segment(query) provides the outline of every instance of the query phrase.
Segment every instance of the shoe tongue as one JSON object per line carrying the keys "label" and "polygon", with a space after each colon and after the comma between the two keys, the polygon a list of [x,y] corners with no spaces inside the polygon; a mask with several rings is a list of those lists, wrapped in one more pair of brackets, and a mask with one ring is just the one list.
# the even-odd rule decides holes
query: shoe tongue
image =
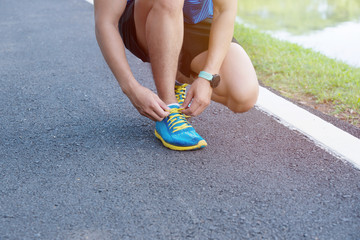
{"label": "shoe tongue", "polygon": [[175,103],[167,105],[168,107],[172,109],[174,108],[178,108],[181,106],[177,103]]}

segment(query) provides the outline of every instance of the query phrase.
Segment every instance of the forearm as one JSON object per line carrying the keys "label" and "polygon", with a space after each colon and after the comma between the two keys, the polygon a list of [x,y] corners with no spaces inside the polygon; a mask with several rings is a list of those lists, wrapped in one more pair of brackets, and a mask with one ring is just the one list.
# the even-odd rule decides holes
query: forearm
{"label": "forearm", "polygon": [[126,57],[124,44],[116,26],[112,24],[106,23],[96,23],[96,36],[99,46],[104,57],[124,93],[127,95],[136,87],[140,84],[135,80],[135,79],[132,73]]}
{"label": "forearm", "polygon": [[208,54],[204,69],[206,71],[213,74],[218,73],[225,57],[228,51],[233,35],[234,29],[234,25],[236,14],[236,3],[234,4],[228,4],[225,9],[214,9],[214,15],[211,28],[210,34]]}

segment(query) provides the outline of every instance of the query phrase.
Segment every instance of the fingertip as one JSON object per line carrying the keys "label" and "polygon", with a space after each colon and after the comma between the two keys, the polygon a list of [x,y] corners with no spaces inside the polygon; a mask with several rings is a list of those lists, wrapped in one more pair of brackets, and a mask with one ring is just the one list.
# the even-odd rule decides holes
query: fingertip
{"label": "fingertip", "polygon": [[186,109],[189,107],[189,103],[187,100],[186,102],[186,98],[185,100],[181,106],[181,108]]}
{"label": "fingertip", "polygon": [[171,110],[170,107],[168,107],[164,102],[164,107],[165,111],[169,112]]}
{"label": "fingertip", "polygon": [[188,109],[186,109],[182,110],[182,112],[183,114],[191,116],[191,114]]}
{"label": "fingertip", "polygon": [[159,102],[158,102],[161,108],[165,111],[170,111],[170,108],[166,105],[168,104],[165,104],[159,97]]}
{"label": "fingertip", "polygon": [[166,111],[164,111],[158,116],[162,118],[161,119],[160,121],[161,121],[165,118],[169,116],[170,112]]}

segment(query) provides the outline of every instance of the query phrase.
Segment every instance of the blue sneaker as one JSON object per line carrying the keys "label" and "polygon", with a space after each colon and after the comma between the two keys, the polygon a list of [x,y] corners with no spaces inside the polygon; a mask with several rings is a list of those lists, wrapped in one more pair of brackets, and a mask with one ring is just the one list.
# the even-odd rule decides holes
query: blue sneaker
{"label": "blue sneaker", "polygon": [[173,150],[181,151],[198,149],[206,147],[207,145],[206,141],[202,138],[188,122],[186,119],[184,114],[182,114],[181,110],[177,104],[168,106],[171,108],[169,116],[165,118],[160,122],[156,122],[155,136],[160,139],[164,146]]}
{"label": "blue sneaker", "polygon": [[177,100],[179,104],[179,105],[183,105],[182,104],[184,101],[186,97],[186,88],[188,85],[189,84],[176,85],[175,83],[175,95]]}

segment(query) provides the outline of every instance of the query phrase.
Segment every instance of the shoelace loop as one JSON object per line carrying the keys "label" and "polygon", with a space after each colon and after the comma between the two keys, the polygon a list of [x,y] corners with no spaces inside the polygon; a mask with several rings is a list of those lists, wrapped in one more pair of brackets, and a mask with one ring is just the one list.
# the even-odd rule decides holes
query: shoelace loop
{"label": "shoelace loop", "polygon": [[169,111],[170,113],[167,120],[167,121],[169,125],[169,129],[172,130],[173,133],[187,128],[191,127],[191,126],[186,119],[185,115],[181,112],[184,109],[180,108],[173,108]]}
{"label": "shoelace loop", "polygon": [[184,85],[176,86],[175,87],[175,95],[177,100],[180,105],[184,102],[185,99],[186,89],[187,84],[182,84]]}

